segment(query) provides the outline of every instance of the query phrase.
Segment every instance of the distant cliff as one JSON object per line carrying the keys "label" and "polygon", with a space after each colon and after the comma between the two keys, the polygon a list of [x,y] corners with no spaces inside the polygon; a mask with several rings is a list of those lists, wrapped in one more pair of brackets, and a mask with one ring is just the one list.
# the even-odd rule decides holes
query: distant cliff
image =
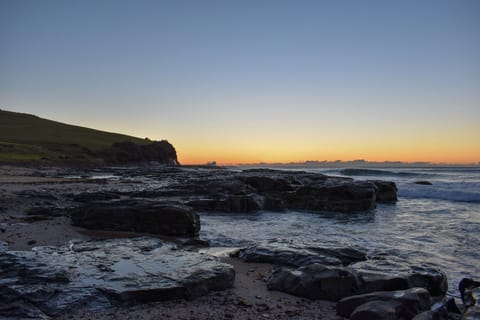
{"label": "distant cliff", "polygon": [[176,165],[178,162],[175,148],[166,140],[154,141],[121,134],[102,131],[58,122],[40,118],[34,115],[0,110],[0,162],[16,163],[21,162],[83,162],[106,163],[156,162],[164,164]]}

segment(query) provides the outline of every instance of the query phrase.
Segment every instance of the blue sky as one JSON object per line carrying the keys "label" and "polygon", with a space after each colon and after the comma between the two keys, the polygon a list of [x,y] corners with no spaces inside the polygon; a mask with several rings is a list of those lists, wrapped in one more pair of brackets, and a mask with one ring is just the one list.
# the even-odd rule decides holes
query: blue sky
{"label": "blue sky", "polygon": [[[221,162],[364,158],[378,160],[478,161],[480,157],[479,131],[480,107],[480,1],[133,1],[0,1],[0,108],[31,113],[61,121],[158,139],[167,138],[176,146],[181,158],[188,162],[216,160]],[[452,151],[459,155],[458,159],[451,156]]]}

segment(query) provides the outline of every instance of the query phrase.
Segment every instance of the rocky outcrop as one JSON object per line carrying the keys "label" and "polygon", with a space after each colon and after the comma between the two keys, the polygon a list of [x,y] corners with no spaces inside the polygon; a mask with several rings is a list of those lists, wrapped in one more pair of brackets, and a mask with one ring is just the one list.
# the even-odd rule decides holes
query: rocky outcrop
{"label": "rocky outcrop", "polygon": [[98,202],[70,210],[70,214],[73,225],[91,229],[124,231],[181,236],[193,236],[197,235],[200,229],[200,223],[199,216],[189,207],[173,202],[156,202],[144,200],[128,200],[126,201]]}
{"label": "rocky outcrop", "polygon": [[145,144],[138,144],[131,141],[126,141],[113,143],[110,148],[99,153],[106,161],[114,163],[133,163],[154,161],[163,164],[178,165],[176,150],[168,141],[164,140],[160,141],[155,141]]}
{"label": "rocky outcrop", "polygon": [[171,299],[191,299],[204,295],[213,290],[223,290],[233,285],[235,274],[233,267],[217,260],[213,256],[182,250],[171,244],[167,244],[152,238],[135,238],[71,243],[68,247],[37,247],[32,251],[7,251],[5,246],[0,246],[0,275],[2,282],[0,289],[0,318],[36,318],[40,319],[63,314],[75,308],[95,309],[108,307],[114,304],[132,304]]}

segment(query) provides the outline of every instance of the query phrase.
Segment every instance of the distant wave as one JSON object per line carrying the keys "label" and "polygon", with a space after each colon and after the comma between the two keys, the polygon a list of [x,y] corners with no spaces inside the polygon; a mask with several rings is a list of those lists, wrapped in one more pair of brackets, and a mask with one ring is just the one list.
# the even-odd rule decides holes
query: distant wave
{"label": "distant wave", "polygon": [[340,170],[340,174],[350,176],[402,176],[407,177],[420,176],[420,175],[424,176],[426,174],[421,174],[409,172],[395,172],[391,171],[374,169],[354,168],[346,168],[348,169],[344,169]]}
{"label": "distant wave", "polygon": [[448,183],[434,182],[434,185],[430,186],[416,185],[411,183],[399,185],[398,195],[401,197],[412,198],[420,198],[439,199],[452,201],[467,202],[480,203],[480,183],[461,182],[457,183],[450,182]]}

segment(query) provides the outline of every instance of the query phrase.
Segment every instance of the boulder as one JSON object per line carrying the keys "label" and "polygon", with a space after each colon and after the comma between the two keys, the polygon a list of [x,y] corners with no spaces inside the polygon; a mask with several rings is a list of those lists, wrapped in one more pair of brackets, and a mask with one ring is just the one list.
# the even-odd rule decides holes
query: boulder
{"label": "boulder", "polygon": [[398,201],[397,200],[397,192],[398,190],[395,183],[393,182],[388,181],[374,180],[376,181],[372,181],[377,188],[376,193],[376,201],[379,202],[384,202],[389,203]]}
{"label": "boulder", "polygon": [[[385,313],[386,319],[400,319],[398,318],[391,318],[391,312],[397,315],[406,313],[410,315],[409,319],[421,312],[429,310],[431,306],[431,300],[429,292],[422,288],[410,288],[412,289],[397,291],[389,291],[375,292],[366,294],[356,295],[344,298],[337,303],[336,308],[337,314],[341,316],[353,319],[353,311],[362,311],[357,313],[357,319],[384,319],[373,315],[376,315],[375,303],[370,304],[359,310],[357,308],[369,302],[377,302],[382,301],[388,303],[383,305],[378,310]],[[372,318],[364,317],[369,314],[371,314]],[[402,313],[396,313],[400,311]]]}
{"label": "boulder", "polygon": [[183,250],[172,244],[164,243],[157,239],[144,237],[131,239],[119,239],[99,241],[73,242],[67,247],[37,247],[32,251],[9,251],[2,247],[0,253],[0,275],[2,282],[0,289],[0,318],[44,318],[66,314],[72,309],[83,308],[90,310],[96,310],[120,304],[134,304],[155,301],[175,299],[191,299],[204,295],[213,290],[223,290],[233,286],[235,272],[232,266],[221,262],[216,258],[209,255]]}
{"label": "boulder", "polygon": [[198,215],[190,208],[181,204],[172,202],[153,202],[142,200],[131,200],[127,201],[99,202],[70,210],[70,214],[73,225],[83,227],[88,229],[126,231],[156,234],[182,236],[193,236],[197,235],[200,229],[200,220]]}
{"label": "boulder", "polygon": [[391,301],[378,301],[374,300],[361,305],[354,310],[350,317],[350,320],[394,320],[403,319],[407,320],[412,318],[414,315],[415,309],[408,306],[398,301],[393,300]]}
{"label": "boulder", "polygon": [[409,285],[410,288],[416,287],[420,287],[424,288],[428,290],[432,296],[442,296],[446,294],[448,289],[448,285],[447,278],[445,273],[441,271],[431,267],[417,266],[413,266],[407,276]]}
{"label": "boulder", "polygon": [[355,272],[348,268],[340,267],[328,267],[317,263],[313,263],[296,269],[281,267],[274,268],[272,274],[268,280],[267,285],[268,289],[285,292],[297,296],[313,299],[336,301],[344,297],[350,296],[358,290],[359,280]]}
{"label": "boulder", "polygon": [[[386,255],[379,257],[374,257],[365,261],[356,263],[351,267],[360,272],[361,276],[365,278],[365,287],[370,286],[373,291],[377,285],[386,285],[385,290],[398,290],[405,289],[405,283],[407,283],[407,288],[421,287],[427,289],[432,296],[442,296],[446,294],[448,287],[447,278],[445,273],[428,264],[418,265],[413,266],[407,261],[401,258],[394,256]],[[371,291],[367,289],[365,292]]]}

